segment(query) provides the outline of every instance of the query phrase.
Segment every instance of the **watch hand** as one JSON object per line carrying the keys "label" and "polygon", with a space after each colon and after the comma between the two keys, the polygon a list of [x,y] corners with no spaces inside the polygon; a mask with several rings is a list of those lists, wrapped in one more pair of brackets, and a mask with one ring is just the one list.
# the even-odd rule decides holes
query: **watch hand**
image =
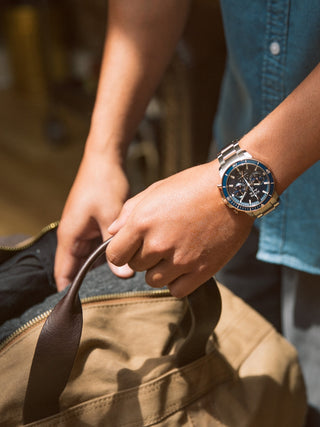
{"label": "watch hand", "polygon": [[252,188],[249,183],[244,176],[243,178],[247,186],[250,190],[251,192],[252,190]]}
{"label": "watch hand", "polygon": [[246,178],[243,177],[243,178],[245,181],[247,185],[250,190],[250,191],[258,201],[260,201],[258,197],[255,193],[253,189],[249,183],[246,179]]}
{"label": "watch hand", "polygon": [[245,191],[240,200],[240,202],[241,204],[247,192]]}

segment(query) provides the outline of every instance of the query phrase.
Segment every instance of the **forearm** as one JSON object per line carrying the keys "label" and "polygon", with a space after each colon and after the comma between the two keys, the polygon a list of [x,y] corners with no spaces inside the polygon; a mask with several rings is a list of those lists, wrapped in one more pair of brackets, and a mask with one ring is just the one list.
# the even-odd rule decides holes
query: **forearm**
{"label": "forearm", "polygon": [[318,65],[308,77],[270,114],[241,140],[240,145],[248,151],[255,157],[269,165],[275,177],[277,190],[279,195],[301,174],[320,159],[320,65]]}
{"label": "forearm", "polygon": [[169,62],[183,30],[187,18],[189,6],[189,0],[158,0],[150,2],[149,0],[111,0],[109,3],[108,26],[100,78],[88,141],[87,149],[123,158],[127,147],[144,113],[146,106],[160,81],[165,69]]}

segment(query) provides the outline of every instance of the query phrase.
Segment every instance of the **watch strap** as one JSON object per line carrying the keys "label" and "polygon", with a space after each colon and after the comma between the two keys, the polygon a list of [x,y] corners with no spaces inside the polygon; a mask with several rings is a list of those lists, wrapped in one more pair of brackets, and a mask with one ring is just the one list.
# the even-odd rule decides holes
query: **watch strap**
{"label": "watch strap", "polygon": [[248,215],[258,218],[259,218],[273,211],[279,204],[280,203],[278,194],[275,191],[272,197],[268,202],[267,204],[261,207],[258,211],[254,212],[255,211],[249,212],[248,211]]}
{"label": "watch strap", "polygon": [[236,140],[229,145],[223,149],[222,149],[218,155],[219,167],[220,176],[222,177],[225,171],[230,165],[236,161],[240,160],[251,159],[252,157],[248,152],[240,147],[238,141]]}

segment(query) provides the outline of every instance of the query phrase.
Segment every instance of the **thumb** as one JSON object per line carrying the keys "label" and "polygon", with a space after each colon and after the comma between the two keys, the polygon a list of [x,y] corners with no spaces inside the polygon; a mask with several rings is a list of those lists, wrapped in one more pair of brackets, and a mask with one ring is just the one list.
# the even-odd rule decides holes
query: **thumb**
{"label": "thumb", "polygon": [[114,235],[119,232],[120,229],[125,225],[127,221],[131,211],[128,207],[129,204],[127,202],[123,207],[117,219],[109,226],[107,230],[110,235]]}
{"label": "thumb", "polygon": [[120,224],[122,223],[118,220],[120,219],[118,217],[116,220],[112,222],[112,223],[108,228],[107,230],[109,234],[113,236],[121,229],[124,224]]}
{"label": "thumb", "polygon": [[109,234],[114,235],[119,232],[120,229],[127,223],[128,219],[135,208],[140,202],[146,194],[147,190],[145,190],[126,201],[124,205],[123,205],[119,215],[113,223],[109,226],[107,230]]}

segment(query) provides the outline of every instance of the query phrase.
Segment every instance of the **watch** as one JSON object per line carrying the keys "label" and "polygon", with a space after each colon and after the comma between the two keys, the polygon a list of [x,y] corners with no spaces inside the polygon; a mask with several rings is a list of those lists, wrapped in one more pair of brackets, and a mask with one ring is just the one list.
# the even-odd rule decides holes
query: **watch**
{"label": "watch", "polygon": [[274,210],[280,203],[279,197],[275,190],[275,182],[271,171],[266,165],[259,161],[252,158],[250,154],[239,146],[238,141],[235,141],[225,148],[218,154],[219,170],[222,181],[218,186],[225,204],[236,211],[244,212],[251,216],[259,218]]}

